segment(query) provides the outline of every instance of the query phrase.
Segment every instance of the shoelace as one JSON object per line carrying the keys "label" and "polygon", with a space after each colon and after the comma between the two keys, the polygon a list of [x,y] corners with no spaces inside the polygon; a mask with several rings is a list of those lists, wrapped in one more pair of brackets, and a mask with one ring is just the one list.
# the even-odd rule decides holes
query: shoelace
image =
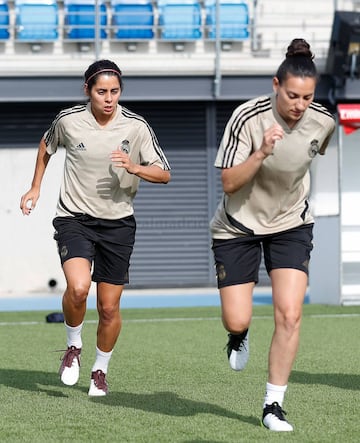
{"label": "shoelace", "polygon": [[239,352],[240,348],[244,348],[246,351],[246,346],[244,341],[246,336],[247,330],[242,333],[243,334],[238,335],[228,334],[229,340],[227,344],[224,349],[229,349],[234,350]]}
{"label": "shoelace", "polygon": [[284,415],[288,414],[285,412],[277,402],[275,402],[270,405],[266,405],[266,406],[264,410],[263,417],[270,413],[276,416],[279,420],[286,421]]}
{"label": "shoelace", "polygon": [[64,352],[63,356],[59,359],[63,361],[61,367],[71,367],[74,359],[75,357],[77,360],[80,367],[80,357],[81,349],[79,349],[74,346],[70,346],[68,349],[64,350],[58,350],[54,352]]}
{"label": "shoelace", "polygon": [[92,372],[91,377],[94,381],[95,386],[99,389],[103,390],[103,391],[107,392],[108,387],[107,384],[105,377],[105,375],[101,370],[97,370],[97,371]]}

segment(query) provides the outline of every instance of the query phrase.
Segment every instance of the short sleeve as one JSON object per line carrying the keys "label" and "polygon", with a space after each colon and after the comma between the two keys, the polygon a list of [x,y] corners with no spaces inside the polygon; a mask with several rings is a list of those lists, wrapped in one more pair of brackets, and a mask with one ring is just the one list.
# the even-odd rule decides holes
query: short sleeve
{"label": "short sleeve", "polygon": [[156,165],[165,170],[170,170],[170,166],[162,150],[155,134],[151,127],[144,121],[141,128],[142,133],[140,151],[140,161],[141,165],[145,166],[152,165]]}
{"label": "short sleeve", "polygon": [[45,133],[43,137],[45,142],[48,154],[53,155],[57,150],[58,146],[64,146],[63,129],[62,120],[58,118],[59,114],[54,120],[49,129]]}
{"label": "short sleeve", "polygon": [[220,168],[229,168],[245,161],[249,156],[252,150],[252,145],[251,138],[246,123],[242,120],[239,112],[236,109],[227,124],[218,150],[214,166]]}

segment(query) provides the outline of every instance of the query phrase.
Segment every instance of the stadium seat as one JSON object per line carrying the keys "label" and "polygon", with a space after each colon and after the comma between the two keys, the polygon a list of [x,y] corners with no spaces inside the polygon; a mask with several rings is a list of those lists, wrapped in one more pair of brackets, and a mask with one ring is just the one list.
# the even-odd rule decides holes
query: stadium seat
{"label": "stadium seat", "polygon": [[[65,38],[79,40],[89,40],[95,38],[96,15],[95,2],[90,0],[64,0],[64,14],[65,34]],[[99,0],[99,15],[100,37],[103,39],[107,37],[106,27],[107,23],[107,11],[106,6],[103,1]]]}
{"label": "stadium seat", "polygon": [[112,0],[111,4],[112,6],[112,21],[114,36],[119,39],[151,39],[154,35],[153,27],[154,23],[154,9],[151,0]]}
{"label": "stadium seat", "polygon": [[15,0],[16,30],[16,39],[26,41],[50,41],[58,39],[58,7],[55,0]]}
{"label": "stadium seat", "polygon": [[0,39],[8,39],[9,37],[9,29],[8,31],[9,25],[9,9],[7,1],[0,1]]}
{"label": "stadium seat", "polygon": [[[248,5],[240,0],[220,0],[219,10],[220,24],[220,38],[228,40],[243,40],[249,38],[249,32],[248,28],[249,24],[249,14]],[[216,38],[216,4],[215,0],[205,0],[206,21],[207,37],[211,39]]]}
{"label": "stadium seat", "polygon": [[197,0],[158,0],[160,37],[164,39],[177,40],[191,40],[201,38],[201,6]]}

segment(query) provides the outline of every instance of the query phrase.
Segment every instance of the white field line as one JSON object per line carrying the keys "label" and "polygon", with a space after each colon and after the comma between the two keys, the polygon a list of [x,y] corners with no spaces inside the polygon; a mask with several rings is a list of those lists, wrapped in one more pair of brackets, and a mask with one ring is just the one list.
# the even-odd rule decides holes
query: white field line
{"label": "white field line", "polygon": [[[203,321],[219,321],[221,317],[195,317],[191,318],[187,317],[183,318],[179,317],[180,318],[161,318],[135,319],[123,320],[124,323],[150,323],[173,322]],[[304,315],[302,319],[311,318],[355,318],[360,317],[360,313],[355,313],[351,314],[316,314]],[[0,326],[10,326],[35,325],[46,324],[46,322],[38,321],[22,321],[18,322],[0,322]],[[264,316],[253,316],[252,320],[272,320],[274,316],[270,315]],[[91,324],[96,324],[99,320],[85,320],[84,323]]]}

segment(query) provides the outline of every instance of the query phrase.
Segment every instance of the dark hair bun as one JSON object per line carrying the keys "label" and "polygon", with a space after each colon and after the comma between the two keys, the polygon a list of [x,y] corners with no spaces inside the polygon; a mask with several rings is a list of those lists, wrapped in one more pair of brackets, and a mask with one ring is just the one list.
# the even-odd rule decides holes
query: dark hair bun
{"label": "dark hair bun", "polygon": [[287,49],[286,58],[293,57],[307,57],[311,59],[315,58],[314,57],[314,56],[310,49],[310,45],[303,39],[297,38],[298,39],[293,39]]}

